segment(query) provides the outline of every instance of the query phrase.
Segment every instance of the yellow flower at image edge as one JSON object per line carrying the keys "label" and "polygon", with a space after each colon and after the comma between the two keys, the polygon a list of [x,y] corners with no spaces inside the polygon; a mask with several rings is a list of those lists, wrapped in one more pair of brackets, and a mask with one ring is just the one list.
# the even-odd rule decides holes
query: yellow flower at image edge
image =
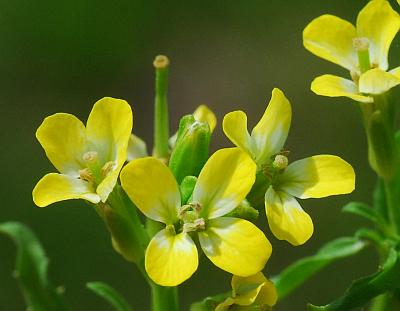
{"label": "yellow flower at image edge", "polygon": [[359,12],[355,28],[350,22],[332,15],[326,14],[319,17],[310,22],[303,32],[303,41],[305,48],[315,55],[339,65],[349,70],[352,78],[351,80],[329,74],[318,77],[314,80],[311,87],[312,91],[319,95],[334,97],[345,96],[360,102],[373,102],[373,95],[384,93],[400,83],[400,67],[388,71],[388,54],[391,43],[400,27],[400,15],[392,9],[388,1],[384,0],[372,0]]}
{"label": "yellow flower at image edge", "polygon": [[248,221],[231,217],[223,217],[237,207],[246,196],[254,183],[256,166],[252,160],[238,148],[217,150],[209,159],[200,173],[192,195],[191,202],[182,206],[179,187],[173,175],[166,165],[154,158],[150,157],[135,160],[129,163],[121,172],[121,180],[122,186],[135,205],[149,218],[163,223],[167,226],[155,235],[148,245],[145,256],[145,267],[148,274],[153,281],[160,285],[167,286],[175,286],[185,281],[198,269],[198,253],[193,238],[197,235],[202,249],[206,256],[218,267],[233,274],[241,276],[250,276],[262,270],[272,251],[270,243],[261,231],[255,225]]}
{"label": "yellow flower at image edge", "polygon": [[269,183],[269,187],[265,195],[265,207],[269,225],[272,232],[278,239],[285,240],[294,245],[300,245],[304,243],[313,235],[313,224],[311,218],[301,207],[296,198],[319,198],[339,194],[344,194],[352,192],[355,186],[355,175],[352,166],[339,157],[330,155],[319,155],[306,158],[289,164],[286,152],[282,150],[287,137],[291,121],[291,105],[280,89],[273,89],[272,97],[261,119],[249,135],[247,128],[247,115],[241,111],[235,111],[227,114],[223,121],[223,129],[228,138],[236,145],[248,153],[257,165],[258,171],[264,174]]}
{"label": "yellow flower at image edge", "polygon": [[256,274],[248,277],[233,276],[231,281],[232,291],[232,295],[216,307],[215,311],[235,310],[240,311],[263,310],[268,310],[277,303],[278,296],[274,284],[265,277],[261,271]]}
{"label": "yellow flower at image edge", "polygon": [[132,130],[133,118],[131,109],[128,103],[123,100],[106,97],[96,102],[89,116],[86,127],[81,121],[71,114],[63,113],[57,113],[46,118],[36,132],[36,136],[45,151],[48,158],[54,166],[60,173],[51,173],[46,175],[38,182],[33,191],[33,200],[37,206],[44,207],[55,202],[70,199],[84,199],[93,203],[105,202],[116,184],[119,173],[126,159],[128,141]]}

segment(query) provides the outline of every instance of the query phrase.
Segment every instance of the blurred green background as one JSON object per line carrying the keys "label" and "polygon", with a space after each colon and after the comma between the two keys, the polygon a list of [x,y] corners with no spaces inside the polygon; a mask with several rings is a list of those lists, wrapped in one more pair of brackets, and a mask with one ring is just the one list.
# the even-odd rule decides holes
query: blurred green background
{"label": "blurred green background", "polygon": [[[45,116],[58,112],[70,112],[85,121],[93,103],[105,95],[126,99],[134,109],[134,131],[151,145],[154,77],[152,62],[156,54],[167,54],[171,61],[170,92],[171,130],[176,130],[180,116],[192,112],[201,102],[209,105],[221,121],[225,113],[238,109],[246,110],[251,128],[262,115],[274,86],[283,89],[293,106],[293,123],[286,146],[291,152],[291,160],[322,153],[339,155],[353,164],[357,174],[357,189],[352,195],[316,200],[305,200],[300,203],[315,221],[315,232],[311,240],[304,246],[294,248],[287,243],[278,241],[268,231],[265,216],[261,215],[260,222],[274,246],[273,255],[264,271],[272,276],[298,258],[312,253],[326,242],[338,236],[351,235],[359,225],[369,225],[354,216],[341,213],[341,207],[349,200],[363,200],[370,203],[375,178],[366,161],[366,144],[357,106],[349,100],[318,97],[309,90],[310,83],[315,76],[325,73],[347,75],[346,71],[312,55],[302,47],[302,30],[310,20],[324,13],[330,13],[355,22],[356,15],[366,2],[361,0],[289,1],[112,1],[80,0],[62,1],[0,0],[0,33],[1,173],[1,193],[0,222],[18,220],[32,227],[43,243],[51,260],[50,273],[53,282],[64,286],[72,310],[112,310],[84,287],[87,281],[106,281],[123,293],[136,310],[148,310],[149,292],[137,269],[113,252],[105,227],[92,209],[80,201],[67,201],[42,209],[35,208],[30,195],[34,185],[45,173],[55,171],[35,137],[35,131]],[[357,256],[334,264],[313,278],[278,306],[276,310],[304,310],[307,302],[325,304],[344,291],[351,279],[375,271],[377,259],[371,250],[366,250]],[[190,303],[205,296],[228,290],[231,276],[213,266],[206,258],[202,258],[200,268],[192,278],[180,287],[182,310],[188,310]],[[0,235],[0,311],[26,310],[16,282],[11,276],[15,259],[15,246],[6,238]],[[213,149],[231,145],[224,136],[219,123],[214,135]],[[391,66],[398,65],[399,44],[395,41],[392,51]]]}

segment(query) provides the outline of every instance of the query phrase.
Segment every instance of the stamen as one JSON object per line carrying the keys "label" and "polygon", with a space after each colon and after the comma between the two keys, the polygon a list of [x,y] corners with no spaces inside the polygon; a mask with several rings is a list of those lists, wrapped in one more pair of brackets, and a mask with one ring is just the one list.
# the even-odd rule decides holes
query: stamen
{"label": "stamen", "polygon": [[90,164],[97,162],[98,158],[98,153],[95,151],[88,151],[82,157],[85,163]]}
{"label": "stamen", "polygon": [[86,169],[83,169],[79,171],[80,179],[90,182],[93,182],[94,180],[93,174],[91,172],[88,168],[84,168]]}
{"label": "stamen", "polygon": [[110,161],[108,162],[102,167],[101,172],[102,176],[105,177],[112,171],[113,171],[116,164],[114,161]]}

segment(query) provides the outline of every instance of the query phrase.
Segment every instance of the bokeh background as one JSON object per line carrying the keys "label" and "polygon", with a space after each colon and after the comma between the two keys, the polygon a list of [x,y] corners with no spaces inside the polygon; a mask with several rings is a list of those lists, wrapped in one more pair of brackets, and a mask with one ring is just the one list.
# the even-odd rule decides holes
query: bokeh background
{"label": "bokeh background", "polygon": [[[176,130],[180,116],[192,112],[201,102],[209,105],[221,121],[225,113],[240,108],[248,113],[250,126],[254,125],[263,112],[274,87],[282,88],[293,105],[293,122],[286,148],[291,150],[291,160],[322,153],[339,155],[352,163],[357,173],[357,189],[352,195],[316,200],[305,200],[300,203],[311,215],[315,224],[315,234],[306,245],[294,248],[287,243],[278,241],[269,233],[263,213],[260,221],[275,249],[265,271],[269,275],[274,275],[296,259],[313,253],[322,245],[335,237],[353,234],[357,227],[368,224],[354,216],[341,213],[341,208],[349,199],[370,202],[375,179],[366,161],[366,144],[357,106],[349,100],[318,97],[309,90],[310,83],[315,76],[325,73],[347,75],[346,71],[314,56],[302,47],[302,31],[310,20],[324,13],[330,13],[355,22],[357,13],[366,2],[361,0],[291,1],[270,0],[234,1],[114,1],[82,0],[62,1],[0,0],[0,72],[1,138],[0,221],[17,220],[29,225],[39,236],[51,260],[50,273],[53,283],[65,286],[67,299],[73,311],[112,309],[84,287],[87,281],[104,281],[118,289],[137,310],[149,310],[149,292],[141,276],[134,266],[126,262],[112,250],[108,233],[94,211],[81,201],[67,201],[42,209],[35,208],[30,193],[41,176],[54,170],[35,137],[35,131],[45,116],[58,112],[70,112],[85,121],[93,103],[105,95],[126,99],[134,109],[134,132],[146,140],[151,150],[154,85],[153,58],[160,53],[168,55],[171,60],[170,93],[171,130]],[[323,305],[344,291],[352,279],[374,271],[378,261],[372,251],[367,250],[354,257],[335,263],[313,278],[279,305],[276,310],[304,310],[307,302]],[[180,288],[182,310],[188,310],[190,303],[203,297],[228,290],[230,286],[230,276],[214,266],[203,256],[198,272]],[[5,237],[0,235],[0,311],[26,310],[12,273],[15,259],[15,246]],[[214,134],[213,149],[231,145],[223,135],[220,122]],[[398,65],[399,45],[396,40],[390,53],[392,66]]]}

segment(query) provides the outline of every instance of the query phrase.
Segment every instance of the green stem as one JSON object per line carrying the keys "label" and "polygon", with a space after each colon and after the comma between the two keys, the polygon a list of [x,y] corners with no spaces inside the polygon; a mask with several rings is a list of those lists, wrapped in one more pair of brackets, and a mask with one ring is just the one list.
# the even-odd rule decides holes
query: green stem
{"label": "green stem", "polygon": [[151,286],[152,292],[152,297],[151,295],[152,303],[152,311],[176,311],[179,309],[178,302],[178,292],[177,287],[164,287],[153,283]]}
{"label": "green stem", "polygon": [[385,179],[384,184],[386,199],[386,204],[388,209],[389,221],[394,231],[398,234],[400,233],[400,210],[397,205],[396,202],[396,197],[394,192],[394,188],[395,186],[393,181],[391,180],[386,180]]}
{"label": "green stem", "polygon": [[158,55],[153,63],[156,70],[155,103],[155,109],[154,132],[154,155],[159,158],[164,159],[168,159],[169,153],[169,128],[168,105],[167,100],[168,78],[168,71],[169,61],[166,56]]}
{"label": "green stem", "polygon": [[393,311],[400,310],[400,302],[396,299],[392,293],[386,293],[379,296],[374,299],[371,306],[369,310],[372,311]]}

